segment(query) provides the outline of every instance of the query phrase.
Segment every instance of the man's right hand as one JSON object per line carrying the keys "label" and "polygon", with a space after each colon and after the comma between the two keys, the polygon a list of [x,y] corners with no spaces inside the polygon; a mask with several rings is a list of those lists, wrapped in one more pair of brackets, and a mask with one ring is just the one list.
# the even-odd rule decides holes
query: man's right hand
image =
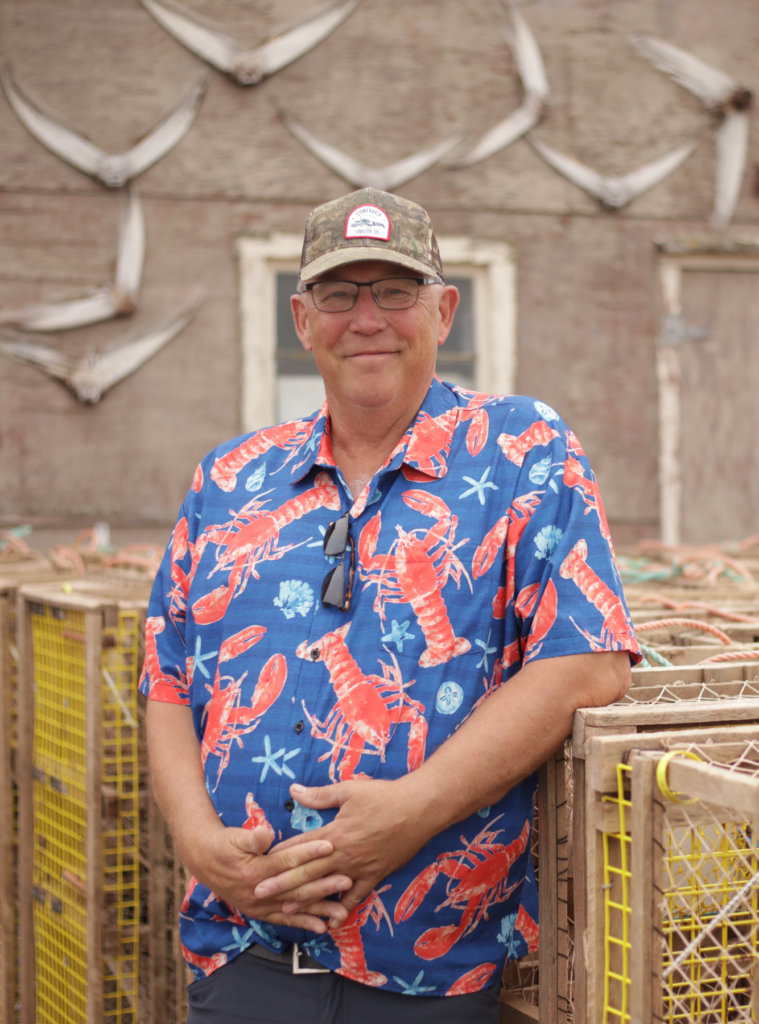
{"label": "man's right hand", "polygon": [[[343,923],[349,911],[338,902],[325,897],[351,889],[352,881],[347,875],[330,874],[320,878],[318,862],[333,852],[332,844],[323,840],[308,842],[265,856],[272,840],[270,831],[266,828],[246,829],[220,826],[193,840],[192,849],[186,851],[185,863],[195,876],[217,896],[245,916],[274,924],[302,928],[319,933]],[[287,915],[282,912],[282,904],[296,898],[293,891],[266,898],[256,898],[253,893],[260,881],[287,870],[295,872],[296,886],[311,882],[310,891],[315,891],[315,902],[299,912]]]}

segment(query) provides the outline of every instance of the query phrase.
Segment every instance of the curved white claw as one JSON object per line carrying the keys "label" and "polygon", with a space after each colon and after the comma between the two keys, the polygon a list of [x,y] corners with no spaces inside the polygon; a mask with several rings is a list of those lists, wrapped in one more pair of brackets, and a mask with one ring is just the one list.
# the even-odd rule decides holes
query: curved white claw
{"label": "curved white claw", "polygon": [[451,167],[466,167],[490,157],[526,134],[539,122],[545,110],[550,95],[548,82],[542,57],[536,39],[519,10],[511,9],[512,29],[507,35],[525,93],[524,101],[518,109],[490,130],[463,156],[451,162]]}
{"label": "curved white claw", "polygon": [[566,178],[611,209],[621,208],[672,173],[690,155],[697,144],[695,140],[683,144],[664,156],[623,176],[604,176],[571,157],[559,152],[533,136],[529,136],[530,143],[546,162]]}
{"label": "curved white claw", "polygon": [[159,0],[139,0],[145,8],[165,30],[186,47],[218,70],[231,75],[242,85],[253,85],[291,63],[312,49],[325,38],[355,10],[361,0],[340,0],[308,17],[298,24],[289,28],[254,50],[246,50],[228,35],[203,21],[176,3],[169,4]]}
{"label": "curved white claw", "polygon": [[747,155],[749,131],[749,116],[747,111],[728,110],[717,132],[717,166],[715,202],[711,224],[716,228],[723,229],[730,223],[737,203],[743,178]]}
{"label": "curved white claw", "polygon": [[37,304],[18,310],[0,311],[0,324],[10,324],[23,329],[41,333],[71,329],[99,322],[132,312],[138,304],[145,250],[145,228],[142,206],[136,194],[127,189],[122,210],[121,225],[115,283],[96,290],[88,296],[58,303]]}
{"label": "curved white claw", "polygon": [[3,88],[9,103],[19,119],[33,136],[47,148],[80,171],[98,179],[108,187],[121,187],[153,164],[172,149],[188,131],[198,113],[205,89],[205,78],[201,78],[192,84],[187,94],[175,109],[154,129],[135,146],[121,154],[108,154],[76,133],[53,120],[36,108],[22,93],[6,65],[2,73]]}
{"label": "curved white claw", "polygon": [[365,166],[336,147],[321,141],[286,113],[281,111],[280,116],[293,135],[315,156],[338,175],[357,188],[372,187],[384,191],[390,191],[422,173],[450,152],[461,141],[461,136],[457,135],[433,146],[382,168],[373,168]]}
{"label": "curved white claw", "polygon": [[649,35],[639,34],[631,36],[632,45],[657,68],[665,73],[711,108],[719,107],[730,99],[741,87],[737,80],[689,53],[665,41]]}
{"label": "curved white claw", "polygon": [[114,341],[109,349],[102,353],[90,352],[81,359],[75,360],[49,347],[23,340],[0,341],[0,353],[20,363],[34,366],[68,386],[81,402],[95,404],[109,388],[132,373],[176,336],[192,320],[203,299],[196,294],[172,315],[155,323],[138,335],[132,333]]}

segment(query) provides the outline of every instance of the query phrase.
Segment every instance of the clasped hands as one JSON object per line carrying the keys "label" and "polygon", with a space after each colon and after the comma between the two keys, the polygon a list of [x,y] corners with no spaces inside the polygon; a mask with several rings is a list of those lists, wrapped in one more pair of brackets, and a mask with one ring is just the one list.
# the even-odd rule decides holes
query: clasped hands
{"label": "clasped hands", "polygon": [[[330,824],[271,846],[272,834],[265,826],[250,830],[220,827],[205,838],[195,874],[227,903],[246,916],[276,924],[302,928],[319,933],[343,924],[352,910],[388,875],[409,861],[427,841],[444,826],[434,824],[421,812],[420,787],[413,773],[396,780],[356,780],[313,789],[292,785],[290,794],[301,806],[319,810],[338,807],[338,814]],[[341,893],[340,902],[328,897]]]}

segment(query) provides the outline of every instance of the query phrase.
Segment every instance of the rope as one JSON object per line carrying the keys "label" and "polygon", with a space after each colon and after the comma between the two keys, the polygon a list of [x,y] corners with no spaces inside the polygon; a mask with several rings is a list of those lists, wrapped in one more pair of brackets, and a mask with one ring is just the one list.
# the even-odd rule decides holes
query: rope
{"label": "rope", "polygon": [[667,628],[693,628],[710,634],[718,638],[723,644],[731,645],[732,641],[730,637],[717,627],[702,620],[693,620],[682,618],[675,618],[658,620],[641,624],[635,626],[636,633]]}
{"label": "rope", "polygon": [[696,667],[713,663],[752,660],[759,660],[759,650],[755,649],[743,650],[727,652],[710,657],[698,663]]}
{"label": "rope", "polygon": [[667,659],[652,647],[639,643],[640,649],[644,656],[644,660],[646,663],[646,667],[650,667],[650,662],[652,661],[662,667],[673,667],[673,663]]}

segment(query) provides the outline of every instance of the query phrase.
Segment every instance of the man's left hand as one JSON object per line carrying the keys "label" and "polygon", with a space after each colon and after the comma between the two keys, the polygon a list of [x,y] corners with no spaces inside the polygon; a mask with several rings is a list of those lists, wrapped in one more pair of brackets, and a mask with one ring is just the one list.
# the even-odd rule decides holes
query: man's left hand
{"label": "man's left hand", "polygon": [[[439,825],[424,819],[413,774],[394,781],[374,780],[349,781],[323,787],[309,788],[293,785],[290,794],[303,806],[318,810],[339,807],[335,820],[323,827],[286,840],[271,849],[270,853],[278,852],[290,846],[319,839],[330,840],[335,852],[323,859],[320,874],[342,873],[354,879],[354,886],[341,896],[341,903],[350,911],[366,897],[382,879],[408,862],[439,830]],[[296,885],[291,872],[285,872],[259,883],[254,894],[260,898],[275,895],[293,889]],[[314,902],[316,882],[295,889],[298,900],[283,904],[283,913],[293,913]]]}

